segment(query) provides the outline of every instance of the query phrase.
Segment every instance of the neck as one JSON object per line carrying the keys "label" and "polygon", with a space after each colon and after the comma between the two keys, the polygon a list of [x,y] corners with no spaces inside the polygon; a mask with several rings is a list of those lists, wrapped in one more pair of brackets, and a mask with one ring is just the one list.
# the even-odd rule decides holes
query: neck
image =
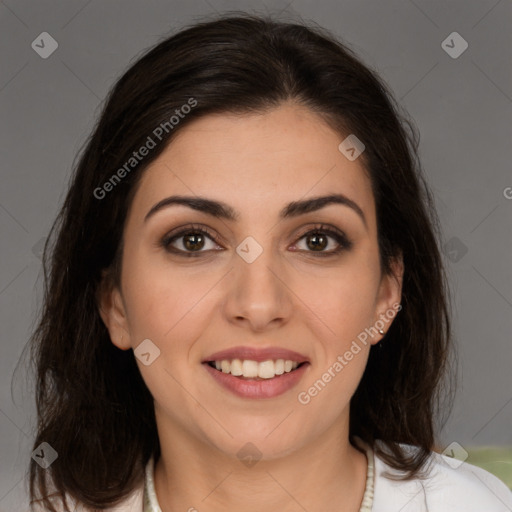
{"label": "neck", "polygon": [[339,431],[328,433],[321,438],[283,457],[267,460],[263,458],[252,465],[243,464],[238,458],[226,455],[210,444],[202,443],[188,434],[176,437],[177,432],[167,435],[160,431],[161,456],[155,466],[154,477],[155,489],[162,512],[188,511],[193,512],[213,512],[241,510],[245,512],[260,512],[264,510],[278,510],[284,512],[359,512],[365,488],[367,463],[366,456],[348,443],[348,436],[340,436]]}

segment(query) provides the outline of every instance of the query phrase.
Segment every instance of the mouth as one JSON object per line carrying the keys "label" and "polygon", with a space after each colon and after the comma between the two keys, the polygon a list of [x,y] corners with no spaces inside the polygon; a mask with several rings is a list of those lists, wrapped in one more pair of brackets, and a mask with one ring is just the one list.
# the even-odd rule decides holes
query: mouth
{"label": "mouth", "polygon": [[214,360],[204,362],[209,366],[219,372],[233,376],[243,380],[252,381],[257,381],[273,379],[279,376],[292,373],[298,369],[310,363],[306,361],[301,362],[289,359],[282,359],[259,361],[248,359],[224,359],[220,360]]}
{"label": "mouth", "polygon": [[229,358],[203,361],[202,365],[219,386],[218,390],[223,389],[240,398],[247,399],[270,399],[282,395],[296,387],[304,377],[310,365],[309,361],[289,359],[266,359],[258,361],[254,359]]}
{"label": "mouth", "polygon": [[303,378],[311,364],[309,358],[301,353],[277,346],[269,347],[237,346],[216,352],[203,359],[202,365],[220,387],[217,389],[224,389],[241,398],[262,399],[273,398],[283,394],[298,385]]}

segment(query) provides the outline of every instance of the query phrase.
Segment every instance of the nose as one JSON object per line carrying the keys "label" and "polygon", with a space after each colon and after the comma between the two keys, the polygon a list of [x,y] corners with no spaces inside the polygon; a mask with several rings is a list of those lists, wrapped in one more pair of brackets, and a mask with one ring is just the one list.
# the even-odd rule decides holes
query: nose
{"label": "nose", "polygon": [[226,290],[227,295],[224,308],[224,312],[229,322],[241,326],[245,326],[255,332],[261,332],[281,326],[289,322],[293,312],[293,294],[286,278],[286,272],[283,264],[271,249],[265,249],[252,263],[237,254],[234,255],[234,267],[230,274]]}

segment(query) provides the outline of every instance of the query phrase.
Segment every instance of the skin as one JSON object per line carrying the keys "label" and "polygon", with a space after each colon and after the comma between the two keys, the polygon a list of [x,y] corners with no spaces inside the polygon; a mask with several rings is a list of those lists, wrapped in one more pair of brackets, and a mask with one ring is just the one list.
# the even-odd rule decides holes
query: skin
{"label": "skin", "polygon": [[[306,406],[297,401],[298,392],[307,390],[348,349],[361,331],[375,324],[380,315],[400,302],[403,270],[402,261],[393,262],[393,275],[382,274],[379,261],[375,206],[369,179],[359,158],[351,162],[337,149],[343,138],[314,113],[290,102],[261,115],[208,115],[186,126],[144,173],[125,223],[120,289],[107,286],[100,299],[100,311],[114,344],[122,350],[134,349],[147,338],[160,349],[160,355],[147,367],[137,360],[142,376],[153,396],[162,455],[155,467],[155,488],[161,508],[164,512],[194,509],[203,512],[232,510],[257,511],[358,511],[364,494],[367,458],[348,442],[349,402],[363,374],[371,345],[379,342],[382,336],[375,336]],[[305,354],[312,362],[299,384],[279,397],[258,400],[237,397],[218,385],[200,363],[213,352],[240,345],[287,348]],[[168,252],[159,242],[171,230],[192,223],[202,225],[220,237],[216,242],[206,239],[199,258],[186,258]],[[236,221],[221,220],[182,205],[168,206],[144,221],[149,210],[162,199],[175,194],[202,196],[225,202],[240,213]],[[367,223],[349,206],[335,204],[294,218],[279,220],[278,212],[289,202],[340,192],[360,206]],[[310,238],[301,236],[321,222],[345,232],[353,247],[323,259],[307,243]],[[263,253],[250,265],[236,253],[237,246],[249,235],[263,248]],[[263,456],[252,468],[241,463],[236,453],[248,442],[252,442]],[[338,247],[336,240],[329,237],[324,253]],[[185,251],[182,238],[172,244]]]}

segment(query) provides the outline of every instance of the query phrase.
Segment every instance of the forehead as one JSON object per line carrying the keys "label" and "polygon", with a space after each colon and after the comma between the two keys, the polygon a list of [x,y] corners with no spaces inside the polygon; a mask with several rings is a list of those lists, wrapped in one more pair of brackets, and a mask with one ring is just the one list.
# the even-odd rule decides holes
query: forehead
{"label": "forehead", "polygon": [[283,204],[303,198],[335,193],[341,193],[358,203],[370,219],[374,214],[373,196],[368,175],[360,158],[350,162],[337,148],[345,137],[328,126],[322,118],[304,107],[286,104],[262,114],[220,114],[208,115],[193,121],[178,132],[175,138],[144,173],[134,199],[133,209],[148,208],[169,194],[198,195],[227,202],[243,216],[255,211],[261,212],[263,203],[266,211],[280,210]]}

